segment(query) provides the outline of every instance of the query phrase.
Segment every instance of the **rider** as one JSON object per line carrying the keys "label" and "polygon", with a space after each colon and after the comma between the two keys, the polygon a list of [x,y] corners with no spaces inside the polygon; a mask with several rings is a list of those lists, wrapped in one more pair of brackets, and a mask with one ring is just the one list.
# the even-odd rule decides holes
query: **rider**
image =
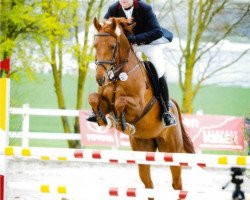
{"label": "rider", "polygon": [[[127,38],[134,48],[135,52],[141,52],[145,54],[154,65],[159,79],[160,92],[165,105],[163,105],[163,108],[166,108],[162,116],[164,120],[166,126],[170,126],[176,124],[173,114],[169,110],[170,105],[169,102],[169,94],[168,87],[166,79],[165,70],[163,67],[164,62],[162,57],[160,56],[162,52],[158,52],[162,49],[157,45],[166,43],[172,41],[172,33],[171,33],[165,29],[161,28],[151,6],[146,3],[142,1],[136,0],[120,0],[111,5],[108,10],[104,18],[107,19],[111,17],[124,17],[128,19],[133,18],[133,20],[136,24],[132,31],[135,34],[127,35]],[[97,121],[93,115],[86,120],[91,121]]]}

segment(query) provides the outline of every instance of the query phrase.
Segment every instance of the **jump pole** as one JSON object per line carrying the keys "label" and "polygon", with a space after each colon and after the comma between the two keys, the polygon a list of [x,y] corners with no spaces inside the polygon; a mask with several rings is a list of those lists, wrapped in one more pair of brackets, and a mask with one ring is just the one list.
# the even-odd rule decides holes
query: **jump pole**
{"label": "jump pole", "polygon": [[[97,184],[93,187],[87,187],[83,188],[78,185],[68,185],[46,184],[41,184],[34,182],[27,183],[19,182],[9,182],[8,184],[11,190],[21,190],[33,192],[39,195],[50,197],[53,199],[71,198],[76,199],[86,199],[86,197],[92,197],[89,199],[98,199],[98,197],[113,199],[135,199],[148,198],[163,199],[163,197],[168,197],[168,199],[190,200],[199,199],[205,200],[218,199],[231,199],[232,193],[227,191],[220,190],[212,191],[205,191],[207,190],[199,191],[200,190],[195,191],[173,190],[169,190],[163,187],[161,188],[152,189],[129,187],[109,187],[102,185]],[[245,193],[246,199],[249,199],[250,195],[249,193]]]}
{"label": "jump pole", "polygon": [[74,149],[46,148],[33,147],[29,148],[25,148],[8,146],[2,149],[0,147],[0,155],[4,155],[7,157],[13,157],[29,159],[34,159],[47,161],[51,160],[64,161],[71,161],[112,163],[114,164],[118,163],[137,164],[165,165],[169,165],[189,167],[195,166],[204,167],[219,167],[223,168],[234,167],[246,168],[250,169],[250,156],[221,155],[192,154],[174,153],[150,152],[123,151],[107,150]]}
{"label": "jump pole", "polygon": [[[0,78],[0,146],[1,148],[5,147],[9,145],[8,135],[9,129],[9,102],[10,96],[9,98],[10,90],[10,79],[8,78]],[[6,156],[2,155],[0,155],[0,200],[4,200],[7,199],[6,184],[7,171],[6,168],[7,164],[7,160]]]}

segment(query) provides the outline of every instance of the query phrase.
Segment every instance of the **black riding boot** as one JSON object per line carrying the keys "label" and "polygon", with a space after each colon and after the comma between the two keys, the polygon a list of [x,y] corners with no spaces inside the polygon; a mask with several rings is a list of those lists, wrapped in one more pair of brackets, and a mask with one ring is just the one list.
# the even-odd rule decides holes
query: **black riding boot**
{"label": "black riding boot", "polygon": [[93,111],[89,116],[89,117],[85,119],[88,121],[93,122],[97,122],[97,119]]}
{"label": "black riding boot", "polygon": [[169,100],[169,94],[168,87],[165,75],[165,73],[159,80],[160,91],[162,99],[162,103],[163,110],[163,114],[162,119],[163,117],[166,126],[169,126],[176,125],[176,121],[172,113],[170,112],[169,107],[170,107]]}

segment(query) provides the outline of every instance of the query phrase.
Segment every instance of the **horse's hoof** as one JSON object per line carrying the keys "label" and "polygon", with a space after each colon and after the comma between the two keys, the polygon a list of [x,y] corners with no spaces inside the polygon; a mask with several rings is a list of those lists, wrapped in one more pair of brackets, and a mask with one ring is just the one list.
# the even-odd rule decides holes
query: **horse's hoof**
{"label": "horse's hoof", "polygon": [[114,118],[110,115],[108,115],[106,116],[107,122],[106,128],[107,126],[107,128],[111,128],[116,127],[116,122]]}
{"label": "horse's hoof", "polygon": [[136,130],[134,126],[135,125],[132,125],[128,123],[126,123],[126,128],[123,132],[124,134],[129,135],[133,135],[134,134]]}
{"label": "horse's hoof", "polygon": [[95,113],[93,112],[92,114],[87,117],[89,118],[86,118],[87,121],[92,122],[97,122],[97,119]]}

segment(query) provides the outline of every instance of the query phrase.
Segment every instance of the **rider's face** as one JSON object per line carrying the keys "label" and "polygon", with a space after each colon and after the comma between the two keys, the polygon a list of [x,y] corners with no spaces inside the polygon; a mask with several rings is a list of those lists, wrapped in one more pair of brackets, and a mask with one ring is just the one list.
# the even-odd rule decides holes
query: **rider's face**
{"label": "rider's face", "polygon": [[132,6],[133,4],[133,0],[119,0],[120,3],[123,8],[128,8]]}

